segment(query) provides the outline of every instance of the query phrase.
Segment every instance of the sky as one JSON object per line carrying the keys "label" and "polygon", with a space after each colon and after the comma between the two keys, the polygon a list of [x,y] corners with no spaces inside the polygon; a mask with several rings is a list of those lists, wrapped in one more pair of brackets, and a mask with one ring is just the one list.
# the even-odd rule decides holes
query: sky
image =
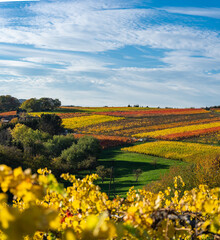
{"label": "sky", "polygon": [[141,106],[162,107],[200,107],[220,105],[220,0],[214,0],[60,0],[10,1],[0,0],[0,95],[11,95],[18,98],[27,99],[33,97],[50,97],[60,99],[63,105],[89,106],[124,106],[137,104]]}

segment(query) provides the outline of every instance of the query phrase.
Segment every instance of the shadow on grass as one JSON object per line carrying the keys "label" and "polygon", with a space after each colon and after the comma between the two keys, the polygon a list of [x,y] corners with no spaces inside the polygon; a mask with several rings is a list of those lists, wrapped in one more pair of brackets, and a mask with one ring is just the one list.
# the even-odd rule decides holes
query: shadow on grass
{"label": "shadow on grass", "polygon": [[122,146],[112,147],[108,149],[103,150],[100,155],[99,158],[100,159],[105,159],[107,161],[110,159],[112,159],[116,157],[118,155],[122,154],[123,152],[122,153],[121,148],[133,146],[133,144],[125,144]]}
{"label": "shadow on grass", "polygon": [[[114,184],[111,182],[110,190],[109,191],[110,179],[106,178],[103,184],[100,179],[95,182],[95,184],[99,185],[102,192],[106,192],[113,199],[115,195],[119,195],[125,197],[126,194],[130,187],[134,186],[137,190],[139,188],[141,189],[149,182],[157,180],[159,177],[160,173],[164,172],[170,168],[170,166],[174,164],[174,159],[172,162],[166,159],[158,157],[146,155],[135,153],[130,153],[121,151],[122,146],[111,148],[102,151],[98,159],[98,165],[103,165],[107,168],[113,167],[113,176],[115,179]],[[133,171],[140,168],[143,172],[137,182],[133,172]],[[83,175],[90,173],[87,171],[83,171]],[[93,173],[97,170],[93,169]]]}
{"label": "shadow on grass", "polygon": [[114,171],[114,174],[115,178],[119,178],[129,176],[127,175],[133,174],[133,171],[137,169],[141,169],[144,173],[145,172],[158,169],[169,169],[170,166],[165,164],[155,164],[147,162],[122,161],[118,160],[116,161],[111,161],[106,163],[105,161],[99,161],[99,165],[104,165],[107,167],[113,167]]}
{"label": "shadow on grass", "polygon": [[[116,161],[99,161],[100,166],[101,165],[105,165],[107,167],[113,167],[113,172],[115,179],[114,183],[111,183],[110,190],[109,192],[109,187],[110,179],[105,179],[104,183],[100,183],[102,182],[100,180],[98,184],[101,188],[101,192],[102,191],[106,192],[109,196],[110,198],[114,198],[116,194],[117,195],[123,196],[124,198],[130,187],[134,186],[136,188],[143,188],[143,179],[141,182],[141,175],[139,180],[137,182],[136,180],[133,172],[134,170],[139,168],[145,173],[149,171],[156,170],[169,169],[170,166],[166,164],[161,164],[157,163],[155,166],[153,163],[146,162],[128,161],[122,161],[118,160]],[[123,178],[128,178],[124,181]],[[147,180],[146,183],[147,185]]]}
{"label": "shadow on grass", "polygon": [[[113,167],[113,175],[115,179],[114,185],[112,183],[109,191],[109,185],[110,179],[106,178],[103,184],[100,180],[96,183],[101,187],[101,191],[105,192],[110,195],[110,198],[114,198],[115,195],[119,195],[125,197],[126,194],[130,187],[134,186],[136,189],[138,188],[142,189],[144,185],[153,180],[155,175],[153,170],[165,170],[170,168],[170,165],[165,162],[161,162],[162,158],[140,154],[134,153],[130,153],[121,151],[121,147],[114,147],[116,148],[107,149],[102,152],[98,161],[98,165],[103,165],[107,168]],[[137,169],[141,169],[145,175],[148,174],[148,179],[144,180],[142,174],[136,183],[136,180],[133,171]]]}

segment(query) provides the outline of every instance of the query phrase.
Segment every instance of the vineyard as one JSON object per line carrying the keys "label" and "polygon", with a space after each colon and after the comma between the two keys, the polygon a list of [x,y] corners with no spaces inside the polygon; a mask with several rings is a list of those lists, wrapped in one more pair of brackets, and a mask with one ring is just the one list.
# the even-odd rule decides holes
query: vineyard
{"label": "vineyard", "polygon": [[52,0],[0,0],[0,219],[0,240],[220,240],[220,35],[220,0]]}
{"label": "vineyard", "polygon": [[[118,197],[110,201],[105,193],[101,193],[99,187],[92,183],[99,177],[94,174],[81,179],[76,179],[74,175],[62,174],[63,179],[70,182],[71,186],[64,188],[59,184],[54,176],[46,169],[38,169],[39,175],[31,175],[30,171],[23,171],[19,168],[13,170],[5,165],[0,165],[0,182],[2,190],[0,207],[1,213],[0,226],[1,232],[0,239],[7,239],[25,240],[34,239],[64,239],[68,240],[83,239],[208,239],[215,237],[215,240],[220,234],[220,224],[219,200],[220,188],[210,189],[206,185],[201,185],[196,189],[189,191],[182,192],[181,188],[185,185],[181,177],[174,178],[174,189],[168,188],[162,193],[154,194],[145,190],[141,190],[137,191],[130,187],[126,199]],[[7,195],[4,193],[9,190],[14,197],[13,206],[6,205]]]}
{"label": "vineyard", "polygon": [[[108,107],[94,108],[72,107],[61,107],[53,111],[31,112],[27,114],[22,113],[21,118],[23,122],[19,123],[19,113],[16,121],[10,120],[9,124],[14,146],[23,144],[22,148],[15,150],[17,158],[21,158],[21,149],[25,152],[22,161],[28,166],[45,166],[46,158],[51,158],[47,165],[55,171],[56,178],[48,169],[40,169],[37,174],[32,174],[30,169],[23,171],[20,167],[13,169],[4,165],[0,165],[0,183],[2,188],[0,207],[1,211],[0,224],[0,239],[23,239],[27,240],[48,239],[72,240],[81,239],[220,239],[220,204],[219,200],[220,172],[220,114],[218,109],[167,109],[132,107]],[[40,123],[43,116],[47,120],[54,115],[59,117],[66,135],[52,137],[41,130],[29,127],[32,120]],[[7,164],[11,161],[15,161],[8,146],[0,149],[0,157],[7,153],[10,157]],[[2,113],[0,117],[6,119],[17,114],[13,111]],[[3,139],[8,137],[5,131],[4,123],[1,123]],[[31,160],[26,159],[34,152],[36,153]],[[14,196],[13,200],[6,195],[10,192]],[[92,152],[97,146],[97,156]],[[25,120],[29,121],[27,126],[23,125]],[[94,139],[99,142],[99,150]],[[60,176],[61,171],[68,172]],[[45,130],[50,129],[47,124]]]}
{"label": "vineyard", "polygon": [[204,124],[190,125],[182,127],[172,128],[156,131],[148,133],[143,133],[134,135],[134,137],[138,137],[140,138],[145,137],[149,137],[162,139],[171,140],[177,140],[183,138],[188,138],[188,137],[200,135],[209,133],[216,132],[220,131],[220,122],[211,122],[213,123]]}
{"label": "vineyard", "polygon": [[155,142],[152,142],[121,149],[124,151],[127,151],[140,153],[157,156],[168,158],[181,160],[190,162],[198,160],[202,157],[204,158],[208,156],[210,159],[214,159],[215,157],[220,155],[220,147],[195,143],[189,143],[170,141],[159,141]]}
{"label": "vineyard", "polygon": [[[106,107],[94,108],[72,107],[62,107],[56,112],[49,112],[50,114],[54,113],[61,117],[65,128],[70,129],[73,133],[75,138],[78,139],[85,135],[89,135],[97,138],[100,142],[102,149],[106,150],[119,146],[120,151],[116,150],[117,154],[113,157],[108,157],[108,152],[101,157],[100,163],[110,167],[114,161],[114,158],[117,159],[115,164],[117,167],[116,172],[124,172],[123,167],[127,169],[127,177],[120,175],[120,179],[116,177],[118,183],[124,181],[121,185],[131,186],[136,184],[132,178],[132,172],[135,166],[131,165],[129,159],[125,153],[136,153],[135,158],[130,157],[137,164],[140,158],[140,154],[144,154],[152,157],[148,157],[138,166],[144,170],[140,179],[153,169],[151,169],[151,162],[158,162],[153,157],[159,157],[165,161],[168,159],[178,160],[190,163],[196,162],[202,159],[210,159],[211,162],[220,155],[219,147],[220,137],[220,116],[217,109],[212,109],[208,110],[202,109],[168,109],[147,108],[135,107]],[[153,174],[158,178],[151,177],[152,180],[160,179],[160,175],[165,173],[160,166],[160,170],[155,169]],[[108,180],[104,180],[103,190],[107,191],[108,187]],[[36,113],[29,113],[33,116],[35,115],[39,116],[45,112],[40,112]],[[150,163],[148,167],[144,166],[144,161]],[[124,189],[123,187],[119,187],[116,182],[117,189]],[[126,145],[135,145],[126,148]]]}

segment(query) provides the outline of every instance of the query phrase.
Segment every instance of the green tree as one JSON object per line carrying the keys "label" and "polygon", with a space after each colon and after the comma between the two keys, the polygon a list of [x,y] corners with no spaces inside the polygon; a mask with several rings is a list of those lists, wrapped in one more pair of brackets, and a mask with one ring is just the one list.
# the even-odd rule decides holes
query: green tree
{"label": "green tree", "polygon": [[71,147],[61,152],[60,161],[65,162],[69,164],[75,169],[76,169],[79,167],[79,163],[86,159],[90,157],[97,157],[99,152],[101,148],[98,140],[91,136],[84,136],[78,140],[77,144],[74,143]]}
{"label": "green tree", "polygon": [[77,143],[78,147],[83,151],[86,157],[90,156],[94,156],[97,157],[101,150],[101,148],[99,140],[91,136],[84,136],[80,138]]}
{"label": "green tree", "polygon": [[78,144],[73,144],[71,147],[63,151],[62,152],[61,157],[61,161],[64,162],[68,163],[73,169],[77,169],[78,167],[78,163],[86,158],[85,154],[82,149],[81,149],[76,145]]}
{"label": "green tree", "polygon": [[18,99],[9,95],[1,95],[0,98],[0,110],[1,112],[10,111],[14,111],[18,109],[20,105],[20,103]]}
{"label": "green tree", "polygon": [[41,108],[39,100],[36,99],[36,98],[33,98],[29,99],[23,102],[20,108],[27,111],[27,112],[36,111],[41,111]]}
{"label": "green tree", "polygon": [[39,101],[41,105],[41,110],[46,111],[50,111],[55,109],[61,106],[61,103],[59,99],[45,98],[40,98]]}
{"label": "green tree", "polygon": [[37,98],[31,98],[22,103],[21,108],[21,109],[25,110],[29,112],[34,111],[34,112],[41,111],[50,111],[54,110],[62,105],[59,99],[45,98],[35,99]]}
{"label": "green tree", "polygon": [[55,135],[54,134],[53,139],[49,139],[48,141],[43,144],[47,154],[48,155],[52,157],[58,157],[61,153],[64,150],[70,147],[76,141],[73,135],[70,134],[66,136],[62,135]]}
{"label": "green tree", "polygon": [[11,129],[11,133],[13,141],[13,142],[19,145],[20,144],[22,144],[24,151],[27,154],[34,155],[32,154],[37,154],[38,152],[42,147],[42,143],[48,139],[49,139],[49,135],[46,133],[42,132],[38,130],[34,130],[30,128],[25,125],[18,123],[12,131]]}
{"label": "green tree", "polygon": [[5,164],[10,166],[14,168],[19,166],[22,165],[22,167],[25,160],[25,159],[21,150],[20,150],[14,146],[6,146],[0,145],[0,162],[1,164]]}
{"label": "green tree", "polygon": [[39,125],[38,127],[41,131],[49,133],[51,135],[57,135],[61,133],[64,130],[62,126],[62,119],[58,116],[54,114],[42,114],[40,119],[39,121]]}

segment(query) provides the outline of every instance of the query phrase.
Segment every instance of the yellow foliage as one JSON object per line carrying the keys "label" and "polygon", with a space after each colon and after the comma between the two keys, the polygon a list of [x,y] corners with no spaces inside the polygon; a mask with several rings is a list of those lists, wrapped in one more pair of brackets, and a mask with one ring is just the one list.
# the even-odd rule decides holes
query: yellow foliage
{"label": "yellow foliage", "polygon": [[[56,188],[58,184],[55,178],[47,169],[39,170],[40,175],[31,175],[30,171],[22,171],[20,167],[14,170],[1,164],[0,169],[0,181],[1,187],[6,180],[9,191],[14,193],[15,203],[12,207],[6,203],[7,198],[6,194],[0,194],[0,240],[41,240],[45,239],[52,240],[73,240],[80,239],[84,240],[113,239],[190,239],[195,233],[195,220],[199,223],[196,230],[197,238],[202,239],[220,233],[220,188],[210,189],[205,185],[201,185],[197,188],[184,192],[181,197],[178,185],[185,185],[180,176],[174,179],[175,189],[169,188],[162,192],[156,194],[145,190],[135,190],[132,187],[127,194],[126,200],[117,196],[114,200],[109,200],[106,194],[101,192],[98,186],[92,182],[99,177],[95,174],[89,175],[82,179],[76,179],[74,175],[66,174],[61,175],[63,178],[71,182],[71,186],[64,188],[61,192]],[[39,198],[35,191],[34,185],[39,186],[44,194]],[[27,193],[32,193],[32,199],[26,197]],[[32,183],[32,187],[25,183]],[[50,186],[52,181],[53,186]]]}
{"label": "yellow foliage", "polygon": [[204,158],[208,156],[210,160],[216,158],[216,156],[220,155],[220,147],[216,146],[207,145],[196,143],[179,142],[175,141],[158,141],[156,142],[151,142],[125,148],[122,148],[123,151],[126,151],[147,154],[157,156],[174,159],[192,162],[193,161]]}
{"label": "yellow foliage", "polygon": [[165,129],[151,132],[141,133],[133,135],[135,137],[141,137],[139,138],[145,137],[149,137],[156,138],[164,136],[171,134],[181,133],[194,131],[197,130],[209,129],[210,128],[219,127],[220,125],[220,121],[216,122],[214,122],[203,124],[190,125],[186,126],[170,128]]}
{"label": "yellow foliage", "polygon": [[125,118],[119,117],[110,116],[102,115],[89,115],[91,116],[86,116],[70,118],[63,119],[62,121],[65,128],[73,129],[82,128],[90,125],[94,125],[100,123],[112,121],[116,121]]}

